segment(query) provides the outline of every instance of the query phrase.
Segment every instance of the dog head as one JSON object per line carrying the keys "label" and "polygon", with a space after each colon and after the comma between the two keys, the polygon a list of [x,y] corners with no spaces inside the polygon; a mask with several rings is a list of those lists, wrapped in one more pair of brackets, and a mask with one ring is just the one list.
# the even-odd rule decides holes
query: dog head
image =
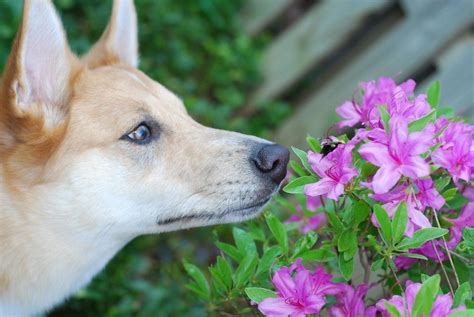
{"label": "dog head", "polygon": [[81,230],[107,230],[133,235],[174,230],[189,227],[239,221],[254,217],[277,190],[285,175],[289,152],[283,147],[255,137],[204,127],[191,118],[178,97],[137,69],[138,55],[136,14],[132,0],[115,0],[112,16],[105,32],[90,52],[81,58],[76,57],[69,49],[63,28],[51,2],[46,0],[26,0],[21,26],[2,78],[0,97],[0,159],[3,165],[4,186],[19,205],[29,203],[21,208],[28,217],[37,219],[54,218],[56,223],[66,222],[81,226]]}

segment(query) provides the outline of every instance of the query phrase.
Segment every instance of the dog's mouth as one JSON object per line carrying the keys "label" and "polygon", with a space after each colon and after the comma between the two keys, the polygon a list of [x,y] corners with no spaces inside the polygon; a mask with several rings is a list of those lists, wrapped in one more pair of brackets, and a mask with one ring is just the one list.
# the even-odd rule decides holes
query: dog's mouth
{"label": "dog's mouth", "polygon": [[212,223],[224,219],[229,216],[236,217],[247,218],[259,212],[263,206],[267,204],[271,200],[272,194],[263,200],[246,206],[242,206],[241,208],[229,209],[222,212],[214,213],[200,213],[190,214],[174,217],[158,220],[157,223],[158,225],[163,226],[172,225],[178,223],[194,221],[199,221],[205,223],[207,222]]}

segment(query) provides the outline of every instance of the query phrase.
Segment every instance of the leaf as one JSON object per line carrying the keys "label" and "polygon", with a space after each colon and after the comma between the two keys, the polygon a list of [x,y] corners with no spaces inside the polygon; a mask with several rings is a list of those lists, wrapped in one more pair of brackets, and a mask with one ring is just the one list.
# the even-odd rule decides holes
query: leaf
{"label": "leaf", "polygon": [[259,303],[265,299],[268,298],[273,298],[277,297],[277,294],[273,291],[264,288],[256,287],[249,287],[245,288],[245,290],[246,295],[254,302]]}
{"label": "leaf", "polygon": [[401,315],[397,308],[386,300],[385,299],[384,304],[391,317],[401,317]]}
{"label": "leaf", "polygon": [[433,304],[437,296],[439,289],[440,279],[440,275],[434,275],[426,280],[422,285],[415,297],[414,302],[412,308],[412,316],[415,317],[425,316],[430,316]]}
{"label": "leaf", "polygon": [[451,177],[447,176],[443,177],[441,177],[435,180],[434,183],[435,187],[438,192],[441,192],[445,187],[449,185],[451,181]]}
{"label": "leaf", "polygon": [[218,270],[222,278],[222,280],[226,287],[230,289],[232,286],[232,269],[230,265],[225,258],[221,256],[217,256],[216,267]]}
{"label": "leaf", "polygon": [[306,170],[299,165],[296,161],[292,160],[290,160],[289,164],[290,168],[294,171],[296,175],[300,177],[303,176],[307,176],[307,174]]}
{"label": "leaf", "polygon": [[312,247],[316,242],[318,237],[316,233],[312,231],[310,231],[305,235],[299,238],[296,242],[293,247],[293,252],[292,259],[296,259],[300,253],[305,251],[311,249]]}
{"label": "leaf", "polygon": [[388,112],[387,113],[386,105],[385,105],[378,107],[378,108],[383,124],[385,130],[388,135],[390,131],[390,127],[389,124],[390,116]]}
{"label": "leaf", "polygon": [[474,309],[465,309],[467,310],[458,311],[453,313],[447,316],[450,317],[470,317],[474,316]]}
{"label": "leaf", "polygon": [[284,226],[279,219],[272,214],[268,213],[265,215],[267,224],[270,230],[285,254],[288,254],[288,238],[287,233]]}
{"label": "leaf", "polygon": [[342,275],[346,281],[348,281],[352,278],[354,262],[352,258],[348,261],[345,260],[342,253],[339,256],[339,268]]}
{"label": "leaf", "polygon": [[371,271],[374,272],[378,271],[382,266],[385,261],[385,259],[384,258],[380,258],[378,259],[372,263],[371,267]]}
{"label": "leaf", "polygon": [[442,195],[444,198],[446,202],[447,202],[453,199],[454,198],[457,191],[457,188],[451,188],[442,193]]}
{"label": "leaf", "polygon": [[226,254],[230,256],[231,258],[237,262],[240,262],[243,257],[243,255],[235,246],[225,243],[217,241],[216,244],[216,246]]}
{"label": "leaf", "polygon": [[234,240],[238,250],[243,254],[248,254],[255,253],[257,252],[256,245],[252,237],[246,231],[236,227],[235,226],[232,230]]}
{"label": "leaf", "polygon": [[359,200],[352,206],[353,210],[353,219],[352,223],[356,226],[365,221],[368,217],[370,213],[370,206],[364,201],[363,200]]}
{"label": "leaf", "polygon": [[321,248],[319,249],[313,250],[309,250],[300,254],[300,256],[303,260],[312,261],[323,262],[327,262],[335,258],[336,254],[332,251],[326,248]]}
{"label": "leaf", "polygon": [[336,214],[332,212],[330,212],[326,213],[327,216],[330,224],[336,231],[337,232],[341,232],[344,228],[344,227],[341,221]]}
{"label": "leaf", "polygon": [[290,181],[283,189],[284,192],[291,194],[300,194],[304,193],[304,188],[306,184],[314,183],[317,182],[317,178],[313,176],[303,176]]}
{"label": "leaf", "polygon": [[321,149],[321,146],[319,141],[313,137],[309,135],[307,135],[306,140],[308,144],[313,152],[320,153]]}
{"label": "leaf", "polygon": [[472,291],[469,282],[465,282],[459,286],[455,293],[455,294],[453,302],[453,308],[457,308],[459,305],[464,304],[465,299],[471,299],[472,297]]}
{"label": "leaf", "polygon": [[393,238],[393,243],[395,244],[399,242],[402,238],[405,232],[408,220],[408,213],[406,203],[405,201],[401,201],[396,210],[393,219],[391,226]]}
{"label": "leaf", "polygon": [[424,244],[425,242],[444,236],[449,230],[442,228],[436,228],[430,227],[432,228],[423,228],[414,232],[413,236],[410,238],[405,238],[397,245],[397,249],[402,250],[417,248]]}
{"label": "leaf", "polygon": [[272,246],[272,247],[266,250],[260,260],[258,266],[256,274],[258,275],[258,274],[269,271],[273,263],[276,259],[281,253],[281,248],[278,246]]}
{"label": "leaf", "polygon": [[238,288],[246,284],[255,271],[258,261],[258,255],[256,254],[248,254],[250,255],[246,255],[240,264],[236,271],[234,275],[234,284],[235,288]]}
{"label": "leaf", "polygon": [[465,227],[462,231],[462,235],[464,243],[469,247],[472,248],[474,248],[474,227]]}
{"label": "leaf", "polygon": [[352,229],[345,229],[339,237],[337,243],[339,253],[345,251],[349,249],[353,243],[353,240],[355,240],[357,245],[357,237]]}
{"label": "leaf", "polygon": [[440,82],[437,80],[430,84],[427,90],[427,99],[428,103],[432,106],[433,109],[437,107],[439,103],[440,97],[440,91],[441,87]]}
{"label": "leaf", "polygon": [[412,258],[418,259],[425,260],[425,261],[429,259],[428,258],[424,256],[419,254],[407,253],[400,253],[402,254],[397,254],[400,256]]}
{"label": "leaf", "polygon": [[203,295],[203,297],[208,298],[210,297],[210,288],[206,278],[205,277],[201,270],[196,266],[192,264],[185,261],[183,261],[183,265],[186,271],[195,282],[196,289],[193,290],[197,291]]}
{"label": "leaf", "polygon": [[381,229],[382,237],[386,245],[391,245],[392,237],[392,233],[391,224],[387,213],[384,208],[379,205],[374,205],[374,210],[376,217]]}
{"label": "leaf", "polygon": [[427,115],[412,122],[408,125],[409,131],[411,133],[421,131],[431,122],[433,122],[436,118],[436,111],[433,111],[428,114]]}
{"label": "leaf", "polygon": [[309,173],[314,174],[314,173],[308,161],[307,154],[306,152],[295,147],[292,147],[293,152],[295,153],[300,160],[303,166]]}

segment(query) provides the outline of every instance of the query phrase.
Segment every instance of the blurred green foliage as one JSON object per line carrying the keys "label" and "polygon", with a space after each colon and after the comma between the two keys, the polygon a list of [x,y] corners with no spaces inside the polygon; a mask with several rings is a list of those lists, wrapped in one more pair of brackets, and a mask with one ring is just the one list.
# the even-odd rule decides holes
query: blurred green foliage
{"label": "blurred green foliage", "polygon": [[[141,70],[182,97],[191,115],[203,124],[262,136],[266,136],[288,113],[289,109],[284,103],[268,102],[258,105],[259,112],[250,118],[234,116],[238,109],[246,104],[250,94],[260,80],[258,66],[261,49],[267,40],[264,36],[250,39],[242,30],[237,16],[243,1],[213,0],[136,0],[139,22]],[[139,238],[127,246],[88,287],[55,311],[50,316],[205,316],[204,308],[184,286],[188,280],[181,264],[181,259],[186,258],[204,266],[214,261],[218,252],[209,239],[209,227],[189,231]],[[84,53],[101,34],[105,27],[111,11],[111,1],[83,0],[56,0],[55,4],[61,14],[72,49],[79,54]],[[0,72],[9,53],[21,16],[22,0],[0,0]],[[230,234],[227,226],[217,227],[220,237]]]}

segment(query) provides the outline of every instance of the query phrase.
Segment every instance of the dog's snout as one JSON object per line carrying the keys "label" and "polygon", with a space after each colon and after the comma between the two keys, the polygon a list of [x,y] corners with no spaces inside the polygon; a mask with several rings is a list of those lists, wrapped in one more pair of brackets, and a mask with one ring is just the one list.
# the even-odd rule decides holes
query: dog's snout
{"label": "dog's snout", "polygon": [[253,155],[252,160],[259,171],[263,174],[271,178],[272,181],[278,184],[283,180],[286,174],[288,161],[289,161],[289,153],[288,149],[280,145],[276,144],[265,144]]}

